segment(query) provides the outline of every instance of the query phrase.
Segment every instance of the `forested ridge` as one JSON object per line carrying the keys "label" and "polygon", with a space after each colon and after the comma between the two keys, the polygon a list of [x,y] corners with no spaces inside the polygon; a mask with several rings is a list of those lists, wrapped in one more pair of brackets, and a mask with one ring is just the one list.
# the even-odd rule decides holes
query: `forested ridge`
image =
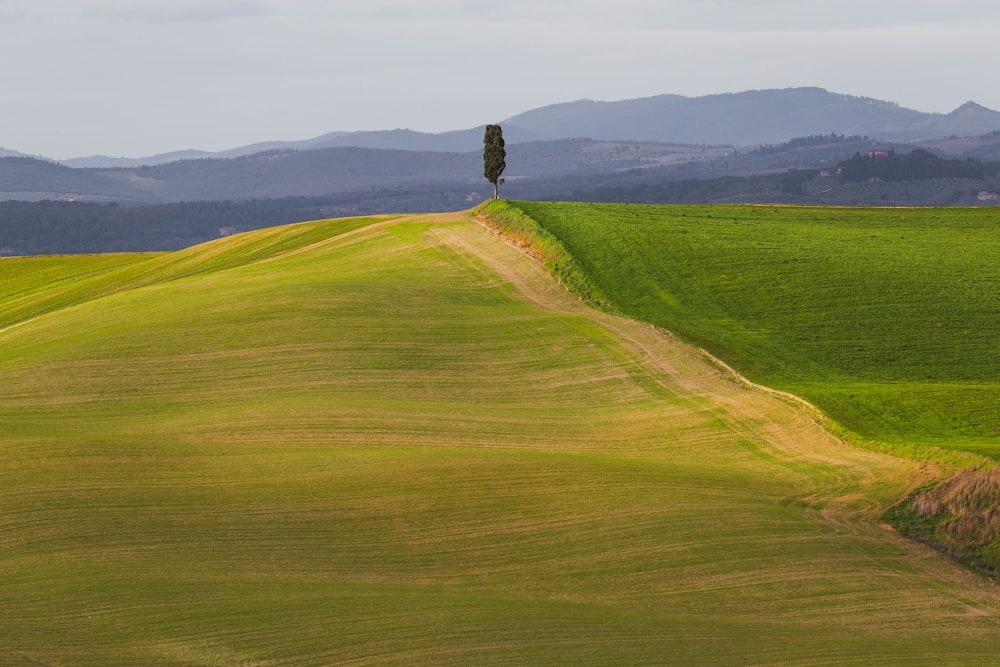
{"label": "forested ridge", "polygon": [[234,233],[321,217],[322,210],[314,204],[289,200],[265,200],[249,202],[200,202],[144,206],[58,201],[27,202],[19,201],[0,202],[0,255],[64,254],[174,250]]}

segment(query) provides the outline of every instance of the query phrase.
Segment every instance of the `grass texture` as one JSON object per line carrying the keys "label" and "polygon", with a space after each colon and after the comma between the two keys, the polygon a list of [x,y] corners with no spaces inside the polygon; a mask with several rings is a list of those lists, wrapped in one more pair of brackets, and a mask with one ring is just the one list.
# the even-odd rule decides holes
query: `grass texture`
{"label": "grass texture", "polygon": [[684,345],[645,326],[587,309],[552,281],[544,269],[463,215],[326,221],[250,233],[167,255],[2,260],[4,283],[18,286],[0,299],[0,663],[60,665],[879,664],[994,664],[1000,644],[1000,595],[995,585],[879,528],[876,517],[922,475],[916,463],[846,446],[818,426],[811,411],[732,381]]}
{"label": "grass texture", "polygon": [[852,209],[744,206],[660,206],[538,203],[519,202],[514,205],[558,241],[614,309],[671,331],[714,354],[758,382],[803,396],[862,439],[888,443],[898,452],[920,445],[967,451],[1000,460],[1000,303],[1000,221],[993,209]]}

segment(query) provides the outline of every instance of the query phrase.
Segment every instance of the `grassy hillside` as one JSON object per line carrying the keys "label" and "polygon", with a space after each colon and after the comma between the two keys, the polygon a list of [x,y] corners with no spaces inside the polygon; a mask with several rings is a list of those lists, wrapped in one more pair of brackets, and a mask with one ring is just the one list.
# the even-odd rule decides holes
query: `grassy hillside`
{"label": "grassy hillside", "polygon": [[0,663],[96,665],[559,664],[993,664],[1000,644],[1000,594],[992,584],[877,527],[875,517],[923,474],[915,463],[845,446],[818,427],[811,412],[734,383],[681,344],[642,326],[583,308],[530,260],[462,215],[415,218],[327,221],[250,233],[169,255],[0,261],[19,291],[0,302]]}
{"label": "grassy hillside", "polygon": [[898,448],[921,444],[968,451],[1000,459],[1000,347],[1000,231],[993,209],[841,209],[735,206],[691,207],[526,203],[515,204],[555,237],[610,304],[628,315],[661,326],[711,351],[758,382],[806,397],[847,428],[867,439],[889,443]]}

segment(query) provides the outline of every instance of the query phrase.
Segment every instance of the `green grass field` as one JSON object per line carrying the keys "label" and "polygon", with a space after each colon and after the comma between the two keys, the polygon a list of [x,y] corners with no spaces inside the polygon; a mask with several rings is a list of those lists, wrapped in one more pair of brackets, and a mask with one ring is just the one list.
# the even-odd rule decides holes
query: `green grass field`
{"label": "green grass field", "polygon": [[0,664],[78,665],[868,664],[994,664],[1000,647],[1000,591],[993,583],[878,527],[877,516],[928,473],[915,462],[846,446],[823,430],[810,410],[732,381],[688,347],[645,326],[588,309],[556,284],[540,266],[462,214],[443,216],[327,221],[251,233],[166,255],[0,260],[0,627]]}
{"label": "green grass field", "polygon": [[969,451],[1000,460],[1000,218],[993,209],[858,209],[740,206],[664,206],[520,203],[515,204],[560,241],[599,293],[619,311],[673,332],[715,354],[756,381],[807,398],[844,427],[865,439],[892,444],[898,451],[915,444]]}

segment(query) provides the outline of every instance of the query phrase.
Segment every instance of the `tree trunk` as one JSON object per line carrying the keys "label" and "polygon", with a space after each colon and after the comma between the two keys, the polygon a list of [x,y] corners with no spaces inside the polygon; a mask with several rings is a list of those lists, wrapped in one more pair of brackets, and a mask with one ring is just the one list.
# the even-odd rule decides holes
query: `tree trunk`
{"label": "tree trunk", "polygon": [[498,184],[495,182],[492,183],[493,187],[493,198],[495,199],[499,199],[498,192]]}

